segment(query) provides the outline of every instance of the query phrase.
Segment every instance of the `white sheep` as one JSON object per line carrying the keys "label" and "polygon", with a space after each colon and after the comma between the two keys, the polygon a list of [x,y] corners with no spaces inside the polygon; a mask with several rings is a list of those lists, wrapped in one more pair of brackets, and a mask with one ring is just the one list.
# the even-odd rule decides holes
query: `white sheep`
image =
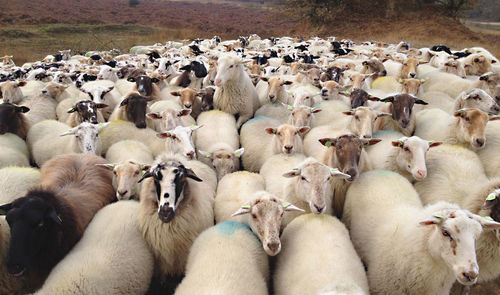
{"label": "white sheep", "polygon": [[287,80],[286,78],[276,77],[260,77],[261,81],[258,82],[256,86],[256,90],[258,94],[260,105],[264,105],[268,103],[281,103],[290,104],[291,102],[289,98],[288,89],[288,85],[293,84],[293,81]]}
{"label": "white sheep", "polygon": [[318,126],[331,124],[336,118],[343,117],[343,112],[349,111],[351,110],[350,103],[349,104],[344,101],[336,100],[330,100],[326,101],[324,100],[316,103],[313,107],[323,110],[315,116],[315,122],[313,127]]}
{"label": "white sheep", "polygon": [[[352,244],[347,229],[337,218],[325,214],[317,215],[312,213],[295,218],[284,230],[282,236],[283,250],[277,257],[275,269],[273,276],[274,290],[276,295],[295,295],[310,294],[327,295],[340,294],[365,295],[369,294],[368,282],[363,265]],[[320,254],[322,259],[317,259]]]}
{"label": "white sheep", "polygon": [[84,100],[89,98],[96,103],[104,103],[109,106],[103,109],[103,115],[105,119],[109,118],[115,107],[120,104],[122,100],[122,96],[120,92],[114,88],[114,83],[110,81],[106,80],[100,80],[96,81],[92,81],[85,84],[80,88],[81,93],[79,99],[80,100]]}
{"label": "white sheep", "polygon": [[22,100],[26,98],[26,97],[21,89],[21,87],[25,87],[28,83],[25,81],[18,82],[14,81],[6,81],[0,83],[0,87],[1,97],[3,101],[4,102],[8,102],[13,104],[17,104],[21,102]]}
{"label": "white sheep", "polygon": [[189,159],[196,159],[195,143],[193,140],[193,132],[203,126],[195,126],[186,127],[178,126],[171,130],[160,133],[157,133],[157,137],[165,140],[165,150],[167,153],[183,155],[185,157]]}
{"label": "white sheep", "polygon": [[486,172],[489,177],[496,177],[500,176],[500,159],[497,155],[500,145],[500,121],[496,120],[497,121],[491,121],[487,124],[486,129],[486,139],[488,143],[485,147],[477,152],[482,162]]}
{"label": "white sheep", "polygon": [[196,161],[188,161],[181,156],[164,155],[157,158],[152,168],[147,171],[143,177],[144,182],[141,189],[139,215],[139,223],[144,239],[154,254],[156,265],[156,276],[163,278],[168,275],[180,275],[184,273],[187,258],[190,247],[198,235],[203,231],[213,225],[214,220],[213,209],[213,204],[217,182],[215,172],[203,163]]}
{"label": "white sheep", "polygon": [[371,294],[448,294],[455,279],[466,286],[476,283],[479,270],[476,260],[475,243],[483,229],[493,229],[500,228],[500,223],[489,221],[447,202],[441,202],[422,208],[419,196],[408,181],[398,174],[384,170],[374,170],[363,174],[348,190],[344,211],[344,221],[349,229],[354,246],[368,267],[368,277]]}
{"label": "white sheep", "polygon": [[101,140],[98,135],[101,130],[106,127],[109,123],[103,123],[99,125],[95,125],[87,122],[82,123],[76,127],[72,128],[68,130],[69,126],[63,123],[53,120],[45,120],[34,125],[28,132],[27,141],[28,145],[32,152],[32,157],[35,163],[40,167],[54,156],[69,153],[89,153],[101,155]]}
{"label": "white sheep", "polygon": [[262,249],[259,239],[254,235],[249,227],[238,222],[228,221],[210,228],[203,232],[195,241],[190,251],[186,269],[186,275],[181,283],[177,288],[175,294],[180,295],[205,294],[228,294],[251,295],[268,295],[269,267],[267,255]]}
{"label": "white sheep", "polygon": [[228,174],[219,181],[214,209],[216,223],[219,223],[230,220],[240,222],[249,226],[262,243],[262,247],[268,255],[273,256],[277,255],[281,249],[281,245],[279,237],[280,229],[282,225],[282,219],[285,211],[304,211],[287,202],[285,202],[272,194],[264,191],[264,180],[262,176],[258,174],[245,171],[241,171]]}
{"label": "white sheep", "polygon": [[196,132],[195,136],[196,146],[200,155],[199,160],[215,168],[219,180],[226,174],[239,170],[239,159],[244,152],[243,148],[239,149],[239,137],[236,122],[233,115],[217,110],[204,112],[197,117],[197,126],[205,126]]}
{"label": "white sheep", "polygon": [[443,92],[453,97],[457,97],[460,93],[469,91],[475,88],[480,88],[484,85],[483,81],[476,79],[475,80],[463,79],[453,74],[446,73],[438,71],[436,72],[432,72],[420,77],[428,80],[423,86],[424,93],[431,91],[438,91]]}
{"label": "white sheep", "polygon": [[165,152],[165,142],[157,137],[157,133],[153,130],[149,128],[141,129],[137,128],[132,122],[118,120],[110,122],[107,128],[103,129],[100,135],[102,142],[102,153],[105,154],[110,146],[122,140],[135,140],[144,143],[152,152],[154,157],[155,157]]}
{"label": "white sheep", "polygon": [[419,112],[416,116],[417,128],[416,126],[415,135],[428,140],[438,140],[446,143],[463,145],[472,149],[480,149],[486,144],[485,129],[489,119],[488,114],[478,109],[462,109],[455,112],[453,116],[439,109],[427,109]]}
{"label": "white sheep", "polygon": [[100,165],[113,171],[113,187],[116,192],[116,196],[118,200],[134,199],[138,200],[141,186],[138,182],[142,176],[142,171],[149,169],[154,159],[151,151],[147,146],[140,142],[133,140],[124,140],[116,143],[111,146],[106,153],[106,159],[112,164],[104,164]]}
{"label": "white sheep", "polygon": [[81,239],[67,255],[52,270],[42,287],[35,294],[41,295],[72,294],[78,293],[85,294],[146,294],[153,274],[154,261],[153,256],[143,238],[138,225],[139,203],[132,201],[123,201],[106,206],[96,214],[86,229]]}
{"label": "white sheep", "polygon": [[237,127],[240,128],[242,124],[252,117],[259,106],[259,101],[257,93],[250,79],[244,70],[244,66],[239,58],[231,55],[224,55],[218,59],[217,74],[215,80],[216,90],[214,94],[214,106],[219,109],[233,115],[239,114],[239,117],[237,121]]}
{"label": "white sheep", "polygon": [[152,119],[154,119],[155,127],[154,129],[159,132],[173,129],[178,126],[183,126],[185,127],[193,125],[196,123],[192,116],[190,116],[192,110],[182,108],[179,102],[174,100],[168,99],[170,100],[163,100],[153,103],[150,107],[150,112],[147,116]]}
{"label": "white sheep", "polygon": [[25,114],[26,118],[30,127],[35,124],[44,120],[56,120],[56,110],[57,104],[56,100],[48,95],[42,93],[38,93],[23,100],[19,105],[26,106],[31,110]]}
{"label": "white sheep", "polygon": [[25,141],[18,136],[12,133],[6,133],[0,136],[0,146],[3,148],[0,152],[0,168],[11,166],[30,167],[29,159],[29,155],[28,148]]}
{"label": "white sheep", "polygon": [[426,157],[427,151],[432,147],[439,146],[442,142],[434,142],[421,139],[418,136],[406,137],[402,134],[394,131],[378,131],[373,137],[383,140],[378,144],[371,146],[366,149],[372,165],[374,169],[383,169],[392,171],[398,173],[403,176],[412,183],[423,179],[427,176]]}
{"label": "white sheep", "polygon": [[256,111],[255,117],[263,116],[278,120],[282,123],[287,123],[296,127],[307,127],[311,128],[315,123],[315,115],[323,110],[302,105],[294,107],[290,105],[282,104],[265,104]]}
{"label": "white sheep", "polygon": [[475,88],[467,92],[461,92],[455,99],[442,92],[436,91],[431,91],[423,93],[420,98],[429,103],[425,106],[415,106],[415,111],[419,111],[423,109],[438,108],[450,114],[452,114],[462,108],[476,108],[488,113],[497,114],[500,110],[500,108],[496,100],[485,91],[479,88]]}
{"label": "white sheep", "polygon": [[253,172],[257,172],[265,161],[272,155],[280,153],[290,154],[302,152],[302,142],[301,135],[308,131],[309,127],[296,127],[286,124],[281,124],[277,121],[266,117],[257,117],[250,120],[242,127],[240,135],[241,146],[245,149],[242,159],[243,167],[247,170]]}
{"label": "white sheep", "polygon": [[[293,204],[309,213],[322,214],[320,213],[332,214],[334,194],[331,184],[331,180],[335,178],[346,179],[350,176],[323,164],[313,158],[307,158],[295,165],[289,168],[292,162],[276,155],[270,158],[262,167],[260,174],[264,177],[266,184],[266,189],[285,201]],[[300,214],[295,212],[285,216],[282,222],[283,227]],[[300,156],[295,159],[300,159]]]}

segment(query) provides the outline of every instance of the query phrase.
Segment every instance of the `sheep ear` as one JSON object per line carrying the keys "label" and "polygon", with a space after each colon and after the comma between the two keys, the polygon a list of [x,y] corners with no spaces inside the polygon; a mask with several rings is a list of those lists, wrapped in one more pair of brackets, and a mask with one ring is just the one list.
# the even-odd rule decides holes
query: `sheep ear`
{"label": "sheep ear", "polygon": [[159,138],[167,138],[172,136],[171,132],[166,131],[168,132],[158,133],[155,135]]}
{"label": "sheep ear", "polygon": [[484,230],[493,230],[500,229],[500,223],[499,223],[495,221],[489,216],[487,216],[483,217],[475,214],[471,214],[471,216],[472,218],[480,223]]}
{"label": "sheep ear", "polygon": [[248,204],[244,204],[246,205],[241,206],[236,212],[231,215],[232,217],[246,214],[250,213],[251,206]]}
{"label": "sheep ear", "polygon": [[75,133],[77,129],[78,128],[74,128],[70,129],[67,131],[61,134],[60,135],[60,136],[64,136],[71,135],[75,134]]}
{"label": "sheep ear", "polygon": [[461,109],[457,111],[454,114],[455,117],[464,117],[466,115],[466,111],[465,109]]}
{"label": "sheep ear", "polygon": [[282,83],[285,85],[291,85],[295,82],[291,81],[287,81],[289,80],[285,81]]}
{"label": "sheep ear", "polygon": [[277,129],[275,128],[268,128],[264,130],[269,134],[275,134],[277,133]]}
{"label": "sheep ear", "polygon": [[10,203],[0,206],[0,216],[3,216],[7,214],[10,209],[12,209],[12,203]]}
{"label": "sheep ear", "polygon": [[123,99],[121,103],[120,102],[120,107],[127,105],[129,100],[130,99],[127,98]]}
{"label": "sheep ear", "polygon": [[420,99],[416,99],[415,102],[415,104],[428,105],[428,103]]}
{"label": "sheep ear", "polygon": [[105,123],[99,123],[97,127],[98,131],[99,132],[110,124],[112,122],[107,122]]}
{"label": "sheep ear", "polygon": [[341,112],[344,114],[350,116],[354,115],[354,111],[353,110],[349,111]]}
{"label": "sheep ear", "polygon": [[104,91],[103,92],[103,93],[107,93],[113,90],[114,88],[114,86],[112,86],[108,88]]}
{"label": "sheep ear", "polygon": [[351,176],[348,174],[346,174],[342,172],[337,168],[330,168],[330,172],[331,176],[336,177],[334,178],[338,178],[349,179]]}
{"label": "sheep ear", "polygon": [[98,108],[104,108],[108,107],[108,105],[103,103],[98,103],[97,105],[96,103],[96,108],[100,109]]}
{"label": "sheep ear", "polygon": [[24,106],[16,106],[16,111],[22,113],[26,113],[31,110],[28,107]]}
{"label": "sheep ear", "polygon": [[179,111],[177,115],[179,117],[190,115],[192,111],[191,109],[183,109]]}
{"label": "sheep ear", "polygon": [[76,108],[73,107],[73,108],[68,109],[67,113],[72,113],[76,111]]}
{"label": "sheep ear", "polygon": [[152,119],[160,119],[163,117],[158,113],[148,113],[147,116],[148,117]]}
{"label": "sheep ear", "polygon": [[141,183],[144,179],[149,178],[154,176],[154,170],[150,168],[151,169],[145,170],[143,170],[143,174],[141,178],[142,179],[139,179],[138,183]]}
{"label": "sheep ear", "polygon": [[298,133],[303,134],[304,134],[310,130],[310,127],[306,126],[301,126],[303,127],[298,127],[297,130]]}
{"label": "sheep ear", "polygon": [[110,170],[113,170],[115,166],[115,164],[96,164],[96,166],[102,167],[106,168]]}
{"label": "sheep ear", "polygon": [[382,140],[377,138],[374,138],[370,139],[362,139],[363,144],[367,146],[369,145],[373,145],[378,143],[382,141]]}
{"label": "sheep ear", "polygon": [[203,156],[207,158],[212,158],[212,154],[211,153],[200,150],[198,150],[198,153]]}
{"label": "sheep ear", "polygon": [[490,121],[500,120],[500,116],[493,116],[489,118],[489,122]]}
{"label": "sheep ear", "polygon": [[190,126],[190,128],[193,132],[194,131],[204,126],[202,125],[194,125]]}
{"label": "sheep ear", "polygon": [[389,96],[391,97],[387,97],[383,99],[381,99],[378,101],[385,102],[391,102],[391,104],[394,100],[394,96]]}
{"label": "sheep ear", "polygon": [[442,223],[444,219],[444,217],[440,215],[436,214],[433,215],[419,222],[420,225],[438,225]]}
{"label": "sheep ear", "polygon": [[295,177],[300,175],[301,171],[299,168],[295,168],[287,172],[282,175],[283,177],[290,178]]}
{"label": "sheep ear", "polygon": [[435,141],[429,141],[428,144],[429,144],[429,148],[438,146],[442,144],[443,144],[443,142]]}
{"label": "sheep ear", "polygon": [[28,83],[26,81],[22,81],[20,82],[19,82],[14,86],[15,88],[20,87],[22,87],[26,85]]}
{"label": "sheep ear", "polygon": [[46,216],[48,218],[56,223],[56,224],[61,225],[62,225],[62,220],[61,218],[52,207],[49,212]]}
{"label": "sheep ear", "polygon": [[290,203],[285,201],[284,201],[281,203],[284,210],[285,211],[292,211],[305,212],[305,210],[301,209]]}
{"label": "sheep ear", "polygon": [[402,147],[404,146],[404,142],[400,140],[396,140],[398,141],[392,141],[392,146],[397,147],[403,148]]}
{"label": "sheep ear", "polygon": [[268,82],[269,78],[267,77],[260,77],[261,80],[267,82]]}
{"label": "sheep ear", "polygon": [[312,108],[311,111],[313,113],[317,113],[323,111],[320,109],[316,108]]}
{"label": "sheep ear", "polygon": [[241,158],[241,155],[245,152],[244,148],[242,148],[235,150],[233,153],[235,156],[239,158],[240,156]]}
{"label": "sheep ear", "polygon": [[190,168],[186,168],[186,177],[190,178],[198,182],[202,182],[203,180],[196,175],[194,171]]}
{"label": "sheep ear", "polygon": [[160,80],[157,78],[151,78],[152,83],[158,83]]}
{"label": "sheep ear", "polygon": [[329,148],[333,146],[335,146],[336,140],[337,139],[331,138],[321,138],[323,139],[319,139],[319,142],[326,147]]}
{"label": "sheep ear", "polygon": [[488,195],[486,199],[481,208],[483,210],[487,210],[493,208],[498,202],[498,198],[500,195],[500,189],[498,189]]}
{"label": "sheep ear", "polygon": [[135,77],[130,77],[126,80],[129,82],[135,82],[136,78],[135,80]]}

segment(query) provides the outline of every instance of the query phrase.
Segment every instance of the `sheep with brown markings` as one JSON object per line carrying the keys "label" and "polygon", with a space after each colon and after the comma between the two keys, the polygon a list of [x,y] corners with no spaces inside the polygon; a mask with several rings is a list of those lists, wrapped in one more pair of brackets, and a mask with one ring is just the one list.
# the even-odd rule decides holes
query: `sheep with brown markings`
{"label": "sheep with brown markings", "polygon": [[414,104],[421,104],[426,105],[427,103],[420,99],[408,94],[398,94],[379,100],[387,104],[380,110],[387,113],[391,113],[392,117],[382,117],[377,120],[375,130],[393,130],[401,132],[406,136],[411,136],[414,134],[416,127],[416,118],[413,109]]}
{"label": "sheep with brown markings", "polygon": [[120,120],[128,121],[134,123],[136,127],[142,129],[148,127],[153,129],[153,120],[146,116],[146,114],[149,113],[148,100],[146,97],[141,95],[136,92],[131,92],[125,96],[119,105],[115,109],[109,118],[109,121]]}
{"label": "sheep with brown markings", "polygon": [[25,140],[28,132],[29,126],[26,116],[23,114],[28,112],[30,109],[24,106],[19,106],[9,103],[2,103],[0,106],[0,136],[8,132],[15,134],[21,138]]}

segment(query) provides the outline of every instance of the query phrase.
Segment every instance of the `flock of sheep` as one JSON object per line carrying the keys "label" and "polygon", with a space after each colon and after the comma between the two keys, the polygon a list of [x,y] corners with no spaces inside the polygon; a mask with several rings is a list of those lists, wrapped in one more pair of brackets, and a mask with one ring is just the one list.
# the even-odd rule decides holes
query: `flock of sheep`
{"label": "flock of sheep", "polygon": [[493,281],[500,276],[500,158],[497,154],[500,147],[500,66],[498,60],[482,47],[453,51],[443,45],[417,49],[407,43],[391,44],[315,38],[308,40],[287,37],[262,39],[253,35],[223,42],[219,37],[134,47],[125,55],[116,50],[72,55],[69,49],[19,68],[8,55],[0,63],[0,211],[0,249],[0,294],[146,294],[153,282],[167,286],[175,277],[184,276],[174,294],[395,294],[449,294],[454,282],[461,284],[462,294],[474,293],[474,284]]}

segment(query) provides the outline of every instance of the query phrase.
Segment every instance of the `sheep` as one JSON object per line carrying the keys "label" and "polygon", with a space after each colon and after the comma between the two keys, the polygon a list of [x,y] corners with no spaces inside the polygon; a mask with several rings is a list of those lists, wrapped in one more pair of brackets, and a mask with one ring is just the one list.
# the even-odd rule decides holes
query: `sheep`
{"label": "sheep", "polygon": [[170,94],[174,96],[179,97],[180,103],[180,105],[184,107],[185,109],[189,109],[192,110],[191,115],[196,119],[201,112],[201,101],[199,97],[203,94],[202,93],[189,88],[184,88],[184,89],[177,91],[172,91]]}
{"label": "sheep", "polygon": [[202,127],[203,126],[196,126],[192,125],[194,126],[186,127],[178,126],[171,130],[161,133],[157,133],[157,138],[165,139],[165,151],[175,154],[179,154],[189,159],[196,159],[196,154],[195,145],[192,136],[194,131]]}
{"label": "sheep", "polygon": [[442,144],[442,142],[427,141],[422,139],[417,136],[407,137],[398,132],[392,131],[379,131],[373,136],[382,140],[381,143],[367,148],[367,152],[372,164],[373,169],[383,169],[393,171],[403,176],[410,182],[420,181],[427,176],[426,157],[427,152],[430,148],[438,146]]}
{"label": "sheep", "polygon": [[415,104],[427,105],[426,102],[411,95],[407,94],[398,94],[393,96],[387,97],[379,101],[387,103],[380,111],[393,114],[391,117],[380,117],[376,122],[374,130],[393,130],[401,132],[406,136],[410,136],[415,133],[416,125],[416,120],[415,113],[412,109]]}
{"label": "sheep", "polygon": [[440,69],[444,72],[456,75],[462,78],[466,78],[466,71],[463,63],[459,60],[453,60],[451,59],[444,63],[444,67]]}
{"label": "sheep", "polygon": [[391,116],[391,114],[383,112],[376,111],[368,107],[358,107],[352,110],[343,112],[343,114],[347,116],[333,121],[329,126],[333,128],[342,129],[347,129],[355,135],[361,138],[371,138],[375,123],[378,118],[385,116]]}
{"label": "sheep", "polygon": [[257,84],[256,89],[258,93],[260,105],[264,105],[270,102],[273,103],[283,103],[288,104],[290,103],[289,98],[287,91],[287,85],[293,84],[293,81],[286,80],[279,77],[270,77],[272,78],[264,77],[260,77],[261,81]]}
{"label": "sheep", "polygon": [[113,171],[113,187],[116,192],[116,196],[118,200],[124,200],[133,199],[138,200],[141,186],[138,182],[142,175],[141,172],[149,169],[153,159],[152,153],[149,148],[142,143],[134,140],[124,140],[116,143],[111,146],[106,153],[106,158],[111,164],[99,165]]}
{"label": "sheep", "polygon": [[214,209],[216,223],[220,223],[228,220],[240,222],[250,227],[260,240],[263,248],[266,253],[271,256],[277,255],[281,249],[281,245],[279,235],[283,217],[285,212],[290,211],[304,211],[289,203],[285,202],[274,195],[264,191],[264,180],[262,176],[258,174],[245,171],[241,171],[228,174],[221,179],[218,185]]}
{"label": "sheep", "polygon": [[485,73],[493,71],[492,70],[492,59],[487,56],[483,54],[479,53],[475,53],[468,56],[462,59],[467,75],[481,75]]}
{"label": "sheep", "polygon": [[[87,153],[101,155],[101,140],[97,134],[110,123],[103,123],[99,125],[95,125],[87,122],[84,122],[77,126],[68,130],[69,125],[53,120],[45,120],[34,125],[30,130],[27,137],[27,142],[29,147],[32,152],[32,158],[36,164],[40,167],[47,161],[57,155],[72,153]],[[70,135],[72,137],[64,137]]]}
{"label": "sheep", "polygon": [[343,117],[342,112],[346,112],[351,110],[350,103],[346,103],[343,101],[335,100],[330,101],[321,101],[315,104],[314,108],[323,110],[321,112],[315,115],[315,121],[312,127],[331,124],[335,119],[337,117]]}
{"label": "sheep", "polygon": [[131,92],[125,96],[119,105],[115,109],[109,118],[109,121],[120,120],[129,121],[134,123],[136,127],[142,129],[148,127],[153,129],[153,120],[145,115],[150,112],[147,104],[148,100],[146,97],[142,96],[136,92]]}
{"label": "sheep", "polygon": [[131,201],[124,201],[107,206],[98,212],[90,223],[81,239],[66,256],[51,272],[41,289],[36,292],[37,295],[50,294],[72,294],[76,293],[87,294],[146,294],[153,274],[154,259],[146,243],[143,239],[138,226],[138,219],[139,203]]}
{"label": "sheep", "polygon": [[160,132],[173,129],[178,126],[183,126],[185,127],[193,125],[196,123],[194,119],[191,115],[192,110],[188,109],[184,109],[176,102],[172,100],[164,100],[153,103],[150,108],[150,113],[146,114],[149,118],[154,120],[155,128],[156,131]]}
{"label": "sheep", "polygon": [[187,160],[180,156],[163,155],[156,160],[153,166],[145,173],[140,181],[145,181],[142,185],[140,196],[139,225],[144,238],[155,258],[155,276],[163,279],[168,275],[180,275],[184,273],[187,258],[190,247],[198,235],[214,224],[213,203],[216,187],[216,175],[210,168],[200,162]]}
{"label": "sheep", "polygon": [[303,105],[311,107],[315,103],[314,98],[322,93],[318,88],[313,85],[308,83],[302,84],[297,83],[290,88],[288,92],[290,93],[290,100],[293,101],[292,105],[295,106]]}
{"label": "sheep", "polygon": [[0,152],[0,168],[11,166],[28,167],[30,166],[29,159],[29,154],[27,146],[24,140],[14,134],[10,133],[5,133],[7,134],[0,135],[0,146],[3,148]]}
{"label": "sheep", "polygon": [[195,137],[200,161],[215,168],[217,175],[217,179],[220,180],[226,174],[239,170],[239,159],[244,152],[243,148],[239,149],[239,138],[238,131],[236,127],[236,121],[232,115],[219,111],[215,110],[213,111],[203,112],[198,118],[197,125],[205,127],[196,132]]}
{"label": "sheep", "polygon": [[371,294],[448,294],[455,279],[465,285],[472,285],[477,281],[478,269],[474,244],[483,230],[500,228],[500,224],[485,219],[460,208],[456,205],[445,202],[440,202],[423,208],[418,195],[406,178],[393,172],[382,170],[374,170],[361,175],[357,182],[352,184],[347,194],[344,212],[344,222],[350,230],[351,238],[356,249],[368,267],[368,277]]}
{"label": "sheep", "polygon": [[[324,294],[342,294],[365,295],[369,294],[368,282],[363,265],[352,244],[347,229],[337,218],[323,214],[319,215],[313,214],[308,214],[295,218],[284,230],[282,235],[283,251],[278,255],[273,278],[275,295]],[[320,253],[321,259],[317,258]]]}
{"label": "sheep", "polygon": [[118,81],[118,77],[115,69],[107,65],[102,65],[98,68],[100,68],[100,70],[97,76],[99,80],[108,80],[113,82],[117,82]]}
{"label": "sheep", "polygon": [[282,123],[287,123],[296,127],[302,127],[302,126],[311,128],[315,123],[315,118],[316,114],[322,111],[321,109],[301,105],[294,107],[290,105],[282,104],[265,104],[256,111],[255,117],[263,116],[278,120]]}
{"label": "sheep", "polygon": [[6,81],[0,83],[0,98],[2,98],[4,103],[8,103],[17,104],[22,101],[25,97],[20,87],[23,87],[28,83],[25,81],[18,82],[14,81]]}
{"label": "sheep", "polygon": [[104,103],[109,106],[103,109],[103,115],[105,119],[108,119],[111,114],[116,106],[120,103],[122,99],[122,95],[115,89],[113,84],[111,81],[104,80],[94,81],[87,83],[80,88],[80,91],[88,95],[81,95],[79,100],[84,100],[89,98],[96,103]]}
{"label": "sheep", "polygon": [[330,182],[334,192],[333,205],[333,211],[337,216],[341,216],[344,205],[345,198],[345,194],[350,184],[356,180],[361,173],[371,170],[372,168],[368,155],[364,149],[364,146],[373,145],[381,141],[380,139],[361,139],[351,134],[345,134],[334,138],[322,138],[318,141],[327,148],[322,163],[330,167],[339,169],[339,171],[350,176],[346,179],[332,178]]}
{"label": "sheep", "polygon": [[415,135],[428,140],[438,140],[446,143],[457,144],[465,146],[475,150],[482,148],[486,144],[485,131],[486,125],[489,119],[488,114],[478,109],[473,108],[471,109],[462,109],[455,112],[452,116],[439,109],[429,109],[420,111],[416,117],[417,127],[415,131]]}
{"label": "sheep", "polygon": [[78,97],[79,95],[79,91],[75,86],[66,84],[61,84],[54,82],[48,82],[42,90],[41,89],[42,94],[46,95],[54,99],[59,103],[65,99],[72,97]]}
{"label": "sheep", "polygon": [[30,111],[25,115],[29,126],[33,126],[35,124],[44,120],[56,120],[56,110],[57,102],[51,97],[42,93],[38,93],[23,100],[19,105],[27,107]]}
{"label": "sheep", "polygon": [[346,90],[345,88],[338,83],[334,81],[328,81],[320,83],[322,87],[321,90],[321,98],[324,100],[340,100],[344,101],[344,100],[340,95],[341,92]]}
{"label": "sheep", "polygon": [[108,123],[110,124],[104,129],[100,133],[102,144],[102,153],[105,154],[112,145],[122,140],[135,140],[144,143],[152,152],[154,157],[155,157],[165,152],[165,142],[157,137],[157,133],[153,130],[149,128],[139,129],[131,122],[116,120]]}
{"label": "sheep", "polygon": [[491,121],[487,124],[485,133],[488,144],[482,149],[477,152],[482,162],[486,172],[489,177],[498,177],[500,174],[500,158],[497,157],[498,149],[500,146],[500,121]]}
{"label": "sheep", "polygon": [[492,96],[496,98],[496,100],[500,102],[500,73],[489,72],[489,73],[484,74],[479,77],[479,80],[484,82],[483,86],[485,83],[486,85],[485,90]]}
{"label": "sheep", "polygon": [[257,93],[249,77],[244,71],[244,66],[237,56],[224,55],[218,59],[217,74],[215,80],[216,90],[214,94],[214,107],[233,115],[239,114],[237,125],[238,129],[249,119],[251,118],[259,106],[259,101]]}
{"label": "sheep", "polygon": [[29,108],[23,106],[19,106],[9,103],[2,103],[0,106],[0,135],[11,133],[15,134],[21,138],[26,139],[27,134],[30,127],[29,126],[25,113],[29,112]]}
{"label": "sheep", "polygon": [[70,114],[64,122],[71,127],[75,127],[80,124],[84,122],[89,122],[93,124],[104,123],[104,118],[100,109],[107,107],[107,104],[97,104],[90,100],[84,100],[75,103],[70,109],[68,109],[66,113]]}
{"label": "sheep", "polygon": [[98,210],[113,201],[114,193],[111,183],[112,174],[94,165],[106,162],[103,159],[94,155],[83,155],[71,154],[57,156],[46,163],[41,170],[40,186],[29,191],[25,196],[7,204],[0,206],[0,211],[5,215],[11,230],[11,238],[6,263],[9,274],[17,276],[24,275],[29,282],[29,286],[36,290],[41,286],[51,270],[71,249],[79,240],[88,224]]}
{"label": "sheep", "polygon": [[[308,213],[323,214],[332,214],[332,205],[335,197],[331,185],[331,180],[335,178],[342,179],[346,179],[351,176],[340,172],[336,169],[329,167],[310,157],[299,161],[300,157],[295,157],[289,160],[278,156],[274,156],[265,162],[260,171],[265,180],[267,190],[285,201],[293,204]],[[294,212],[284,216],[281,227],[285,227],[288,223],[302,213]]]}
{"label": "sheep", "polygon": [[307,127],[296,127],[286,124],[279,124],[279,121],[264,117],[256,117],[243,125],[241,131],[240,137],[241,145],[245,150],[242,159],[243,167],[247,170],[253,172],[257,172],[268,157],[274,154],[280,153],[284,153],[289,155],[302,152],[302,140],[300,135],[305,133],[310,129]]}
{"label": "sheep", "polygon": [[455,100],[454,111],[465,108],[476,108],[484,112],[492,114],[498,114],[500,111],[500,107],[496,101],[485,91],[481,89],[475,88],[468,92],[462,92]]}
{"label": "sheep", "polygon": [[238,222],[228,221],[210,228],[203,232],[195,241],[190,251],[187,264],[186,276],[175,291],[175,295],[206,294],[230,294],[253,295],[268,295],[269,269],[267,256],[260,245],[260,241],[251,231],[249,227]]}
{"label": "sheep", "polygon": [[445,93],[452,97],[457,97],[461,93],[465,91],[469,91],[475,88],[480,88],[484,87],[484,80],[474,79],[476,80],[463,79],[453,74],[446,73],[437,71],[439,72],[432,72],[420,77],[428,80],[423,86],[424,93],[432,91],[437,91]]}

